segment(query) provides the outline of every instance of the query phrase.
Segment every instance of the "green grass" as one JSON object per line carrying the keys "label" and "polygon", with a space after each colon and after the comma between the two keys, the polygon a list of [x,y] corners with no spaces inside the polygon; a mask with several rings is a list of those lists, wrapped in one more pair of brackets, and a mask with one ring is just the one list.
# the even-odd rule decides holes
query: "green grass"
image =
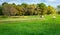
{"label": "green grass", "polygon": [[[51,19],[53,18],[49,15],[50,16],[45,16],[45,20],[36,19],[32,20],[25,20],[13,21],[0,21],[0,35],[60,35],[60,16],[57,16],[56,19]],[[39,18],[37,15],[36,17],[34,16],[35,17],[29,16],[28,17],[22,18],[20,19],[28,19],[35,18]],[[7,18],[6,20],[8,20]],[[10,17],[10,19],[11,19],[11,18]],[[17,19],[17,18],[16,17],[16,19]]]}

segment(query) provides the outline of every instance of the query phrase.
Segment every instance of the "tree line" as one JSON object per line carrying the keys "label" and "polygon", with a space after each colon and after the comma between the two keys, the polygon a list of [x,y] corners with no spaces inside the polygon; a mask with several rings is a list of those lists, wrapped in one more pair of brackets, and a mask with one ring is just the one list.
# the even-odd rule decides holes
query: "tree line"
{"label": "tree line", "polygon": [[[6,2],[4,2],[4,4],[3,2],[1,6],[0,4],[0,15],[11,16],[17,16],[30,15],[48,15],[53,14],[57,14],[57,9],[49,5],[48,7],[47,5],[43,3],[33,4],[28,4],[24,3],[16,5],[15,3],[10,4]],[[58,6],[58,10],[60,7],[60,6]]]}

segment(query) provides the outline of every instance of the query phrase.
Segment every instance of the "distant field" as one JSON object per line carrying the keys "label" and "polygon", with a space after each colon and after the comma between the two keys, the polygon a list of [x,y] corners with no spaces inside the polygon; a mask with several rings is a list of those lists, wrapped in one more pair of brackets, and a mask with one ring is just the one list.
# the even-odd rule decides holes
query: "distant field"
{"label": "distant field", "polygon": [[0,35],[60,35],[60,15],[56,16],[56,19],[52,19],[52,16],[51,15],[47,15],[47,17],[46,15],[44,21],[43,19],[41,20],[39,16],[25,16],[22,18],[23,17],[17,18],[0,18],[1,19],[0,22]]}

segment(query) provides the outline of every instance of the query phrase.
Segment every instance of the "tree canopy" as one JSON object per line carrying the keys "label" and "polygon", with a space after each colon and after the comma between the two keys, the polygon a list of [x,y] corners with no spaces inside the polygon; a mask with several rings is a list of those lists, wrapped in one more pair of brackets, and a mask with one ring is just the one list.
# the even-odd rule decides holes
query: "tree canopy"
{"label": "tree canopy", "polygon": [[[47,5],[43,3],[33,4],[28,4],[24,3],[17,5],[14,3],[10,4],[6,2],[4,2],[4,4],[3,2],[1,6],[0,4],[0,15],[12,16],[16,16],[29,15],[43,15],[48,14],[46,15],[51,14],[56,14],[56,9],[55,8],[51,6],[47,6]],[[60,8],[58,5],[58,10]]]}

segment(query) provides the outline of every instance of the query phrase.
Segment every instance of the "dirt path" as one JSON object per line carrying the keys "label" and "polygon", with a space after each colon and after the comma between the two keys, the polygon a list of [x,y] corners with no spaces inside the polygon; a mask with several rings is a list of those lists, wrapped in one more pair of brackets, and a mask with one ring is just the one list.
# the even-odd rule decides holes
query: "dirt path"
{"label": "dirt path", "polygon": [[41,18],[30,18],[26,19],[22,18],[18,18],[16,19],[12,19],[0,20],[1,21],[16,21],[27,20],[36,20]]}

